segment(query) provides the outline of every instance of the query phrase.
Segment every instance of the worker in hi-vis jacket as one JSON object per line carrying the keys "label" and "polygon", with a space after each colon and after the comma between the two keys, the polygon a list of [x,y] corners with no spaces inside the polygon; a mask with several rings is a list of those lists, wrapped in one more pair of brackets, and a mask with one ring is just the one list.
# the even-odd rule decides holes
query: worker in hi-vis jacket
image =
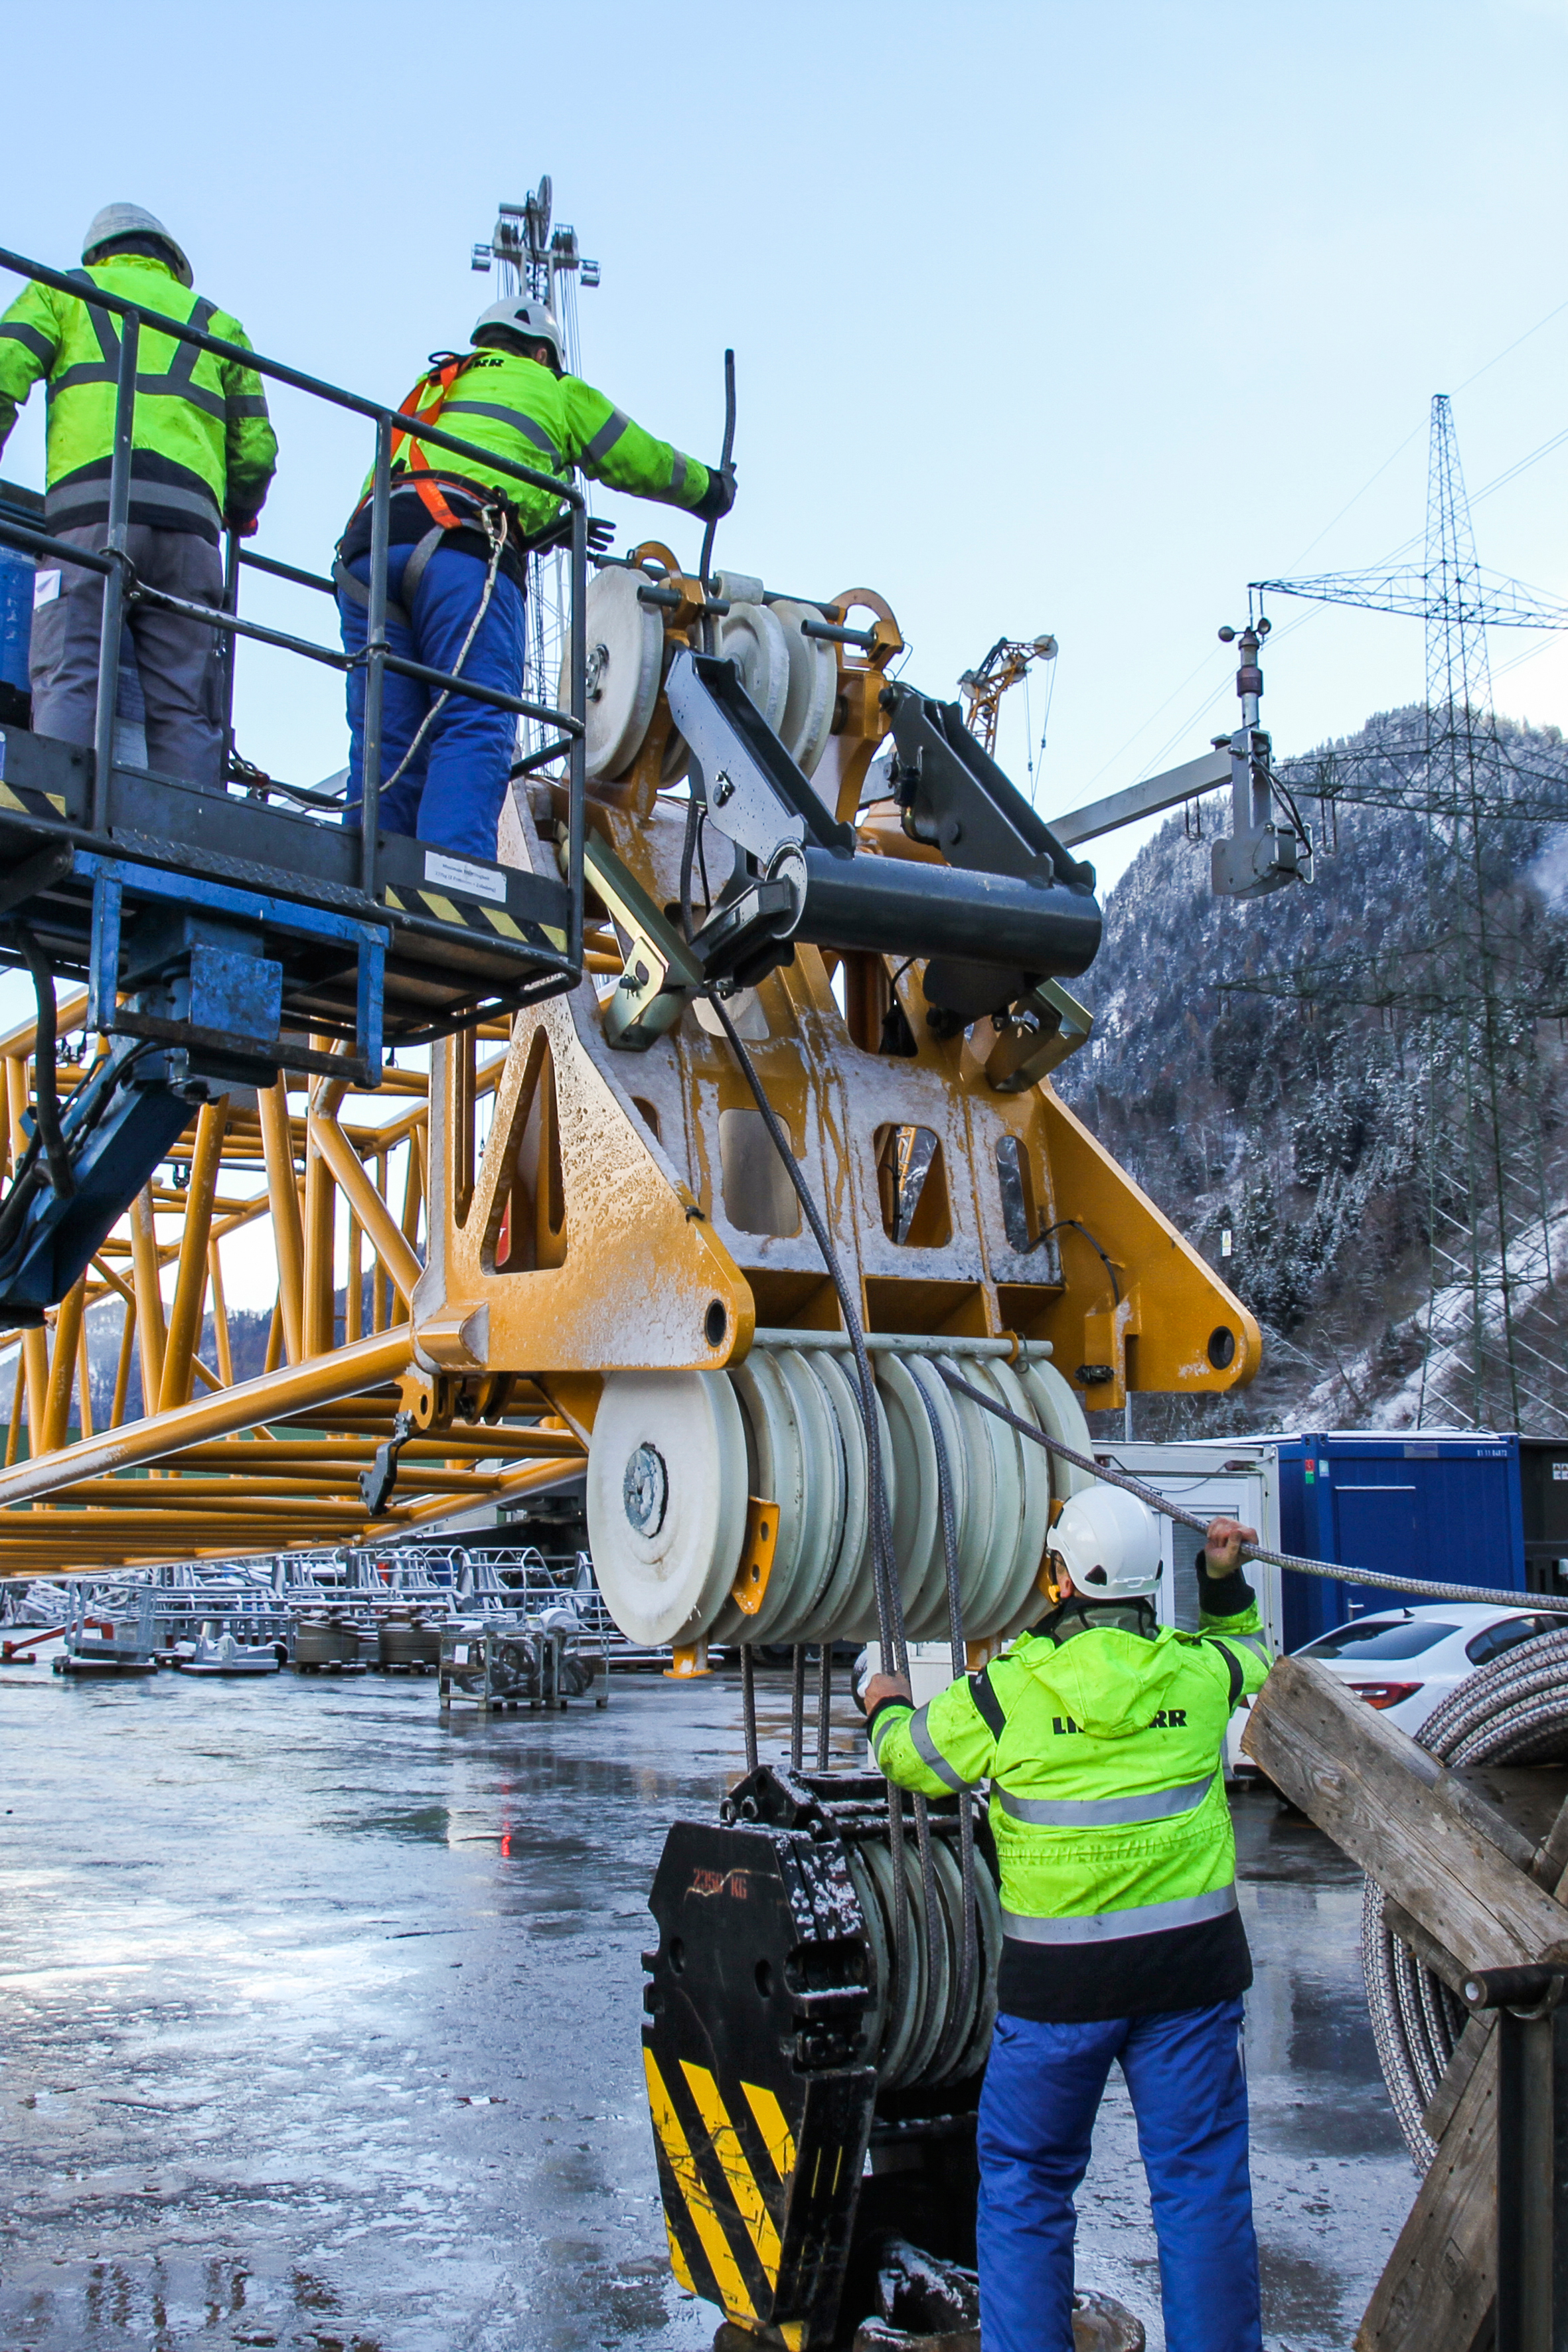
{"label": "worker in hi-vis jacket", "polygon": [[[574,467],[612,488],[708,519],[729,511],[734,474],[706,467],[646,432],[591,385],[565,371],[560,326],[545,303],[520,297],[491,305],[475,324],[468,354],[438,356],[403,404],[409,427],[394,436],[387,639],[394,653],[520,698],[522,692],[527,551],[561,517],[558,498],[502,473],[485,457],[420,442],[419,425],[433,425],[483,451],[565,479]],[[517,721],[509,711],[388,670],[384,673],[380,826],[458,853],[494,858],[499,818],[513,759]],[[367,635],[372,513],[368,481],[338,549],[334,570],[344,650],[362,655]],[[356,824],[363,794],[364,670],[359,662],[347,672],[351,746],[346,821]],[[607,542],[608,526],[591,525],[591,544]]]}
{"label": "worker in hi-vis jacket", "polygon": [[[83,240],[79,297],[30,282],[0,318],[0,449],[33,383],[45,379],[47,390],[46,529],[58,541],[94,554],[107,546],[121,342],[120,315],[92,302],[100,289],[143,310],[138,345],[126,553],[142,585],[215,610],[224,604],[223,530],[251,534],[275,470],[278,448],[259,374],[241,359],[220,357],[158,330],[159,316],[247,350],[240,321],[194,290],[192,268],[183,249],[156,216],[132,204],[110,204],[97,214]],[[201,622],[149,599],[132,602],[127,619],[143,692],[148,757],[152,768],[214,793],[224,791],[225,738],[220,636]],[[36,572],[30,654],[33,730],[81,746],[93,743],[104,584],[101,572],[45,554]]]}
{"label": "worker in hi-vis jacket", "polygon": [[1262,2340],[1241,2032],[1252,1963],[1236,1900],[1234,1837],[1224,1782],[1224,1742],[1232,1710],[1261,1686],[1271,1661],[1238,1551],[1254,1531],[1216,1517],[1197,1559],[1200,1618],[1196,1634],[1156,1625],[1159,1545],[1153,1515],[1126,1491],[1101,1484],[1071,1498],[1049,1535],[1047,1614],[979,1674],[963,1676],[917,1710],[903,1678],[875,1675],[864,1689],[871,1744],[882,1773],[900,1786],[937,1797],[988,1780],[1005,1926],[995,2027],[978,2119],[980,2291],[985,2352],[1072,2352],[1074,2195],[1088,2166],[1094,2119],[1112,2061],[1120,2062],[1131,2094],[1157,2231],[1167,2352],[1260,2352]]}

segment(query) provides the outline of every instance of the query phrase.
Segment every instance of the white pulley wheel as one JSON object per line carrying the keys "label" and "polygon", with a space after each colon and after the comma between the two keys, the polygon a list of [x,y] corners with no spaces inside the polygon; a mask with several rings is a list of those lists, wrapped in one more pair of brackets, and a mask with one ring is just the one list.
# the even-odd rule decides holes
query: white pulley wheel
{"label": "white pulley wheel", "polygon": [[[951,1970],[948,2001],[944,2005],[941,2030],[944,2037],[949,2030],[960,1986],[963,1927],[963,1879],[960,1861],[943,1837],[937,1833],[931,1838],[932,1870],[938,1902],[947,1927]],[[930,2085],[963,2079],[957,2070],[957,2061],[963,2056],[972,2033],[968,2018],[963,2021],[955,2050],[948,2065],[939,2074],[928,2073],[926,2079]],[[980,1996],[977,1933],[976,1969],[969,1991],[972,2005]],[[985,1866],[977,1855],[975,1866],[977,1875]]]}
{"label": "white pulley wheel", "polygon": [[[985,1554],[984,1575],[976,1587],[975,1628],[977,1637],[993,1638],[1005,1621],[1009,1582],[1016,1546],[1023,1502],[1022,1465],[1018,1455],[1024,1441],[994,1415],[977,1406],[974,1411],[984,1425],[994,1476],[992,1532]],[[969,1359],[962,1370],[973,1386],[1005,1404],[993,1363]]]}
{"label": "white pulley wheel", "polygon": [[984,1858],[976,1854],[973,1874],[976,1904],[978,1948],[973,2028],[947,2080],[964,2081],[980,2067],[989,2051],[997,2008],[995,1989],[1005,1932],[998,1893]]}
{"label": "white pulley wheel", "polygon": [[587,1528],[598,1583],[613,1618],[630,1641],[649,1645],[689,1643],[707,1635],[733,1585],[744,1535],[747,1501],[747,1454],[740,1407],[726,1374],[710,1370],[659,1373],[613,1373],[606,1377],[590,1444],[586,1483]]}
{"label": "white pulley wheel", "polygon": [[[879,2068],[881,2089],[896,2089],[907,2077],[907,2060],[920,2022],[927,1976],[926,1957],[917,1880],[912,1887],[907,1868],[895,1895],[895,1864],[889,1846],[869,1840],[860,1848],[880,1903],[889,1960],[889,2012]],[[901,1979],[896,1964],[899,1948],[895,1901],[904,1902],[907,1921],[904,1947],[908,1965]]]}
{"label": "white pulley wheel", "polygon": [[717,624],[714,646],[718,656],[736,662],[744,691],[770,728],[777,733],[784,712],[790,682],[790,653],[783,627],[770,607],[758,604],[735,604]]}
{"label": "white pulley wheel", "polygon": [[[951,1486],[961,1591],[963,1596],[963,1536],[968,1507],[970,1467],[963,1426],[958,1422],[958,1403],[931,1360],[912,1353],[901,1360],[920,1392],[932,1406],[942,1436]],[[944,1544],[939,1517],[935,1532],[935,1578],[928,1594],[922,1597],[921,1612],[908,1627],[909,1639],[929,1640],[948,1638],[951,1628]],[[930,1415],[922,1413],[930,1429]],[[963,1625],[968,1637],[967,1614]]]}
{"label": "white pulley wheel", "polygon": [[759,1608],[750,1615],[731,1600],[723,1604],[710,1638],[718,1642],[752,1642],[767,1638],[769,1629],[788,1609],[805,1528],[807,1497],[804,1457],[792,1399],[774,1360],[763,1349],[755,1350],[728,1375],[740,1401],[748,1437],[750,1492],[774,1504],[779,1515],[774,1550],[766,1587]]}
{"label": "white pulley wheel", "polygon": [[804,635],[801,624],[809,618],[820,622],[821,614],[816,608],[788,600],[777,600],[769,608],[784,632],[788,652],[789,669],[788,690],[778,733],[799,767],[809,776],[819,764],[830,736],[837,692],[838,667],[834,644]]}
{"label": "white pulley wheel", "polygon": [[[1023,1499],[1018,1539],[1002,1605],[1006,1613],[998,1632],[1006,1640],[1037,1622],[1048,1605],[1037,1583],[1049,1527],[1051,1495],[1051,1457],[1044,1447],[1020,1435],[1018,1442]],[[1040,1425],[1034,1396],[1026,1387],[1018,1370],[995,1361],[989,1367],[1010,1411],[1033,1427]]]}
{"label": "white pulley wheel", "polygon": [[868,1452],[864,1427],[855,1390],[834,1355],[825,1349],[805,1359],[829,1403],[845,1479],[837,1539],[827,1580],[817,1604],[803,1621],[795,1638],[805,1638],[807,1625],[814,1638],[823,1627],[837,1628],[854,1600],[868,1544]]}
{"label": "white pulley wheel", "polygon": [[[875,1564],[871,1536],[869,1467],[858,1381],[852,1360],[825,1356],[818,1360],[817,1370],[829,1364],[838,1379],[833,1396],[843,1433],[847,1467],[853,1463],[864,1475],[864,1498],[858,1514],[862,1540],[851,1555],[849,1513],[855,1510],[854,1471],[850,1471],[845,1547],[835,1568],[833,1581],[800,1638],[867,1640],[878,1637]],[[876,1397],[878,1439],[889,1516],[895,1513],[898,1478],[885,1410],[879,1393]]]}
{"label": "white pulley wheel", "polygon": [[775,1639],[793,1641],[827,1591],[841,1541],[846,1485],[844,1455],[836,1415],[805,1351],[784,1348],[774,1359],[788,1392],[803,1455],[807,1499],[805,1519],[787,1621],[777,1621]]}
{"label": "white pulley wheel", "polygon": [[[1028,1622],[1038,1607],[1037,1582],[1048,1527],[1051,1497],[1050,1456],[1044,1447],[1018,1433],[1013,1433],[1019,1468],[1022,1500],[1016,1542],[1003,1600],[1009,1631],[1020,1612],[1026,1612]],[[1006,1408],[1023,1422],[1035,1425],[1036,1418],[1031,1399],[1011,1366],[994,1359],[987,1368]]]}
{"label": "white pulley wheel", "polygon": [[[993,1599],[999,1591],[1002,1580],[994,1555],[999,1542],[1005,1542],[1010,1560],[1012,1539],[1003,1497],[1011,1488],[1013,1507],[1016,1508],[1016,1478],[992,1433],[997,1426],[989,1413],[963,1394],[950,1391],[960,1425],[967,1471],[967,1506],[961,1527],[960,1568],[966,1639],[987,1639],[995,1630]],[[973,1360],[938,1359],[938,1369],[978,1388],[982,1384],[970,1377],[978,1369]]]}
{"label": "white pulley wheel", "polygon": [[[641,573],[614,566],[595,572],[589,581],[584,606],[587,660],[585,765],[589,780],[617,778],[632,764],[646,737],[658,695],[665,634],[657,611],[637,602]],[[560,707],[570,708],[570,649],[561,663]]]}
{"label": "white pulley wheel", "polygon": [[[929,1936],[926,1931],[923,1879],[917,1846],[906,1844],[906,1858],[926,1967],[921,2025],[905,2065],[908,2081],[923,2082],[939,2051],[949,2023],[949,2014],[956,1977],[957,1956],[952,1938],[953,1921],[949,1916],[933,1858],[931,1895],[933,1915]],[[940,1838],[931,1838],[932,1847],[941,1843]]]}
{"label": "white pulley wheel", "polygon": [[889,1349],[874,1358],[878,1385],[887,1421],[889,1462],[897,1497],[892,1513],[892,1532],[909,1639],[927,1639],[913,1629],[926,1618],[933,1594],[943,1601],[942,1618],[945,1626],[945,1581],[936,1449],[922,1396],[903,1360]]}
{"label": "white pulley wheel", "polygon": [[[1047,1362],[1018,1366],[1016,1379],[1028,1399],[1029,1408],[1045,1433],[1088,1454],[1092,1453],[1092,1442],[1079,1401],[1061,1373]],[[1092,1475],[1038,1446],[1028,1449],[1047,1465],[1051,1495],[1063,1500],[1099,1483]],[[1003,1631],[1004,1638],[1012,1638],[1038,1621],[1050,1604],[1039,1588],[1037,1569],[1033,1588],[1020,1592],[1018,1606]],[[1046,1545],[1042,1538],[1040,1564],[1044,1563]]]}
{"label": "white pulley wheel", "polygon": [[870,1958],[871,1999],[862,2012],[859,2063],[879,2067],[887,2026],[891,1965],[882,1909],[862,1847],[853,1842],[847,1846],[847,1864],[864,1923]]}
{"label": "white pulley wheel", "polygon": [[[1093,1444],[1080,1402],[1062,1373],[1054,1365],[1043,1360],[1020,1367],[1020,1376],[1029,1393],[1045,1433],[1092,1459]],[[1064,1500],[1099,1483],[1092,1474],[1054,1454],[1050,1456],[1052,1494]]]}

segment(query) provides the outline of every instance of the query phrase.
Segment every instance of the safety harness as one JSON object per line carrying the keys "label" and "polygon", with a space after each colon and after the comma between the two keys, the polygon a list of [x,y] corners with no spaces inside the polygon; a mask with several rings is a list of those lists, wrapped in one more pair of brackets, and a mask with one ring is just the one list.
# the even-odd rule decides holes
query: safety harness
{"label": "safety harness", "polygon": [[[426,567],[448,533],[479,529],[491,544],[493,568],[510,536],[523,540],[510,501],[497,488],[486,492],[465,478],[438,472],[414,431],[394,431],[391,457],[392,473],[407,477],[432,519],[432,528],[416,543],[404,567],[401,604],[387,600],[387,617],[399,625],[409,626],[413,601]],[[426,425],[437,424],[457,381],[480,355],[471,351],[468,355],[442,354],[399,404],[399,413]],[[369,591],[343,563],[341,541],[332,568],[333,583],[354,602],[369,608]],[[350,517],[351,529],[374,494],[367,489]],[[422,399],[434,387],[436,397],[422,406]],[[454,512],[453,499],[467,512]]]}
{"label": "safety harness", "polygon": [[[481,489],[461,478],[437,474],[415,432],[394,432],[392,453],[392,472],[405,471],[433,520],[431,528],[414,546],[404,566],[401,604],[386,601],[387,619],[407,628],[419,581],[447,534],[478,528],[487,538],[489,552],[484,590],[450,675],[460,678],[468,654],[488,611],[503,553],[518,520],[510,501],[499,488]],[[399,413],[427,425],[437,422],[457,380],[479,355],[473,352],[463,357],[445,353],[400,404]],[[448,686],[433,700],[396,770],[381,785],[384,793],[396,784],[413,763],[435,721],[451,697]],[[355,602],[369,608],[369,590],[347,569],[340,541],[332,569],[333,583]],[[351,527],[374,493],[366,491],[350,519]],[[448,501],[448,494],[470,512],[459,515]],[[421,406],[422,395],[435,386],[436,399]]]}

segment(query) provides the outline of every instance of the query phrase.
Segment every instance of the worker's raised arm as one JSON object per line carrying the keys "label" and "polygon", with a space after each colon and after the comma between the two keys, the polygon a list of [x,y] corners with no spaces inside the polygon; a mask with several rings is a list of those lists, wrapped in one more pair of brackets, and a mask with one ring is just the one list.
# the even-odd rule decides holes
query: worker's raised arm
{"label": "worker's raised arm", "polygon": [[690,511],[701,511],[709,492],[710,468],[647,433],[600,392],[575,376],[562,378],[574,461],[592,478],[632,495],[666,503]]}
{"label": "worker's raised arm", "polygon": [[921,1708],[915,1708],[910,1698],[894,1696],[882,1697],[872,1706],[867,1727],[875,1758],[883,1775],[899,1785],[930,1796],[949,1795],[990,1777],[1005,1717],[987,1670],[976,1676],[962,1675]]}
{"label": "worker's raised arm", "polygon": [[[253,523],[265,500],[276,469],[278,444],[269,418],[262,377],[255,370],[227,359],[220,363],[225,403],[226,479],[226,520],[243,532]],[[249,340],[237,320],[221,312],[214,318],[210,331],[219,338],[249,349]]]}
{"label": "worker's raised arm", "polygon": [[29,281],[0,319],[0,449],[4,446],[33,383],[47,376],[58,356],[61,331],[52,290]]}
{"label": "worker's raised arm", "polygon": [[1244,1543],[1257,1542],[1256,1530],[1221,1517],[1209,1524],[1204,1550],[1197,1555],[1200,1634],[1214,1642],[1226,1660],[1230,1675],[1232,1706],[1260,1689],[1272,1664],[1254,1592],[1243,1572],[1239,1553]]}

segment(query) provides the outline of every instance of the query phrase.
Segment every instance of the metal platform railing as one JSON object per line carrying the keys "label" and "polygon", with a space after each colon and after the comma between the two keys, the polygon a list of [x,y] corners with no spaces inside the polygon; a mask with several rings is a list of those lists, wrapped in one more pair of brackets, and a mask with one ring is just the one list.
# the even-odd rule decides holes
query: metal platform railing
{"label": "metal platform railing", "polygon": [[[582,971],[583,929],[585,685],[586,498],[579,485],[483,449],[434,424],[419,424],[420,444],[484,461],[488,473],[548,492],[569,509],[571,613],[568,637],[569,709],[554,709],[407,658],[392,651],[387,639],[387,582],[393,439],[411,422],[401,411],[96,287],[0,247],[0,268],[116,317],[120,322],[106,551],[99,554],[8,519],[0,519],[0,543],[98,572],[104,580],[89,831],[100,836],[107,826],[123,614],[137,601],[177,613],[223,639],[228,694],[232,697],[233,639],[240,636],[345,673],[359,666],[365,671],[360,888],[366,902],[375,901],[384,680],[388,670],[554,728],[559,739],[531,755],[531,767],[564,754],[567,760],[569,929],[561,986],[574,985]],[[367,642],[357,655],[238,616],[238,571],[247,567],[310,588],[331,588],[320,576],[241,549],[232,531],[226,537],[227,609],[216,609],[153,588],[139,580],[127,552],[132,476],[132,458],[140,335],[144,326],[369,421],[375,428]],[[288,797],[310,807],[314,796],[289,788]]]}

